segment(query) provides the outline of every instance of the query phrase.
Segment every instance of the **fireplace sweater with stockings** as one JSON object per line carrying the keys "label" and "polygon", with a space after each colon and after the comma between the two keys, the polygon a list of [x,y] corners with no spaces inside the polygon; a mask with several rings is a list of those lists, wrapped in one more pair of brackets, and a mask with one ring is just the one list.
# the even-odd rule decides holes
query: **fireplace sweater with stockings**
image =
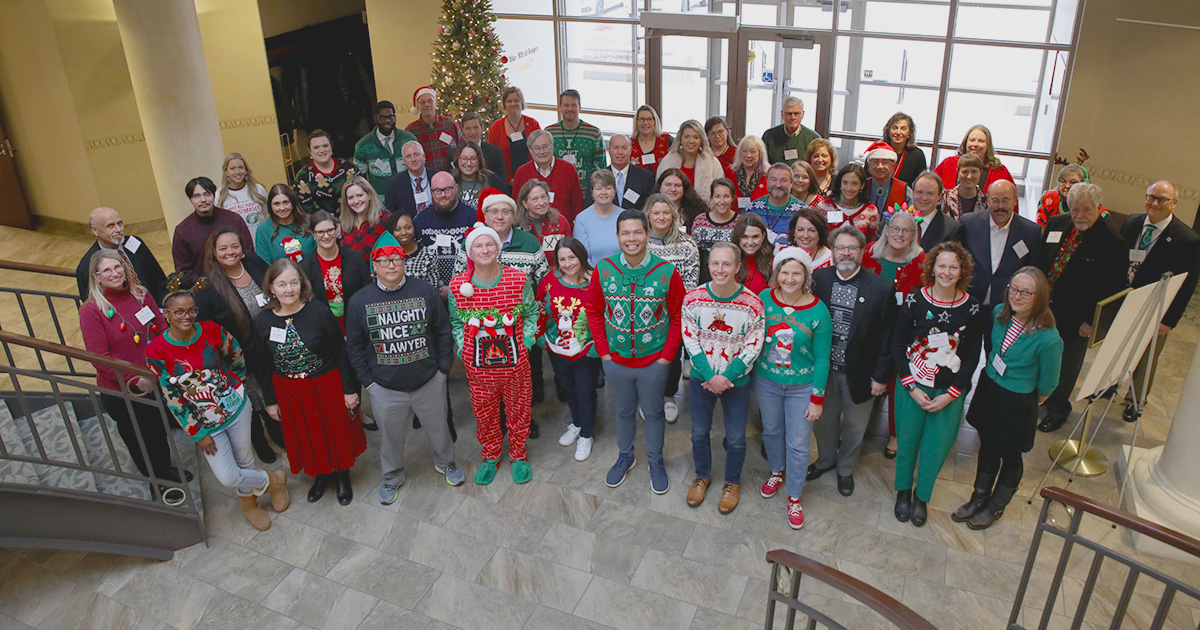
{"label": "fireplace sweater with stockings", "polygon": [[832,344],[832,321],[827,306],[818,299],[805,306],[793,307],[783,303],[774,289],[768,289],[760,293],[765,313],[765,343],[755,366],[756,372],[773,382],[786,385],[812,385],[811,403],[823,404],[830,367],[829,358]]}

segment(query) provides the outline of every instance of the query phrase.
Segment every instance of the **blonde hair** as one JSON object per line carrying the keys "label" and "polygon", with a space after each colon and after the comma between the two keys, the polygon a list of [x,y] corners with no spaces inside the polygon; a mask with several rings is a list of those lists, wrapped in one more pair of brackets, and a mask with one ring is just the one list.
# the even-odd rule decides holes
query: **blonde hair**
{"label": "blonde hair", "polygon": [[355,214],[349,207],[347,202],[349,189],[353,186],[357,186],[365,191],[369,198],[365,221],[369,224],[378,223],[382,214],[383,205],[378,195],[367,179],[360,175],[356,175],[347,181],[343,187],[339,202],[340,224],[343,231],[348,233],[355,228]]}
{"label": "blonde hair", "polygon": [[254,177],[252,170],[243,155],[237,152],[232,152],[226,156],[221,168],[222,172],[220,190],[216,205],[223,208],[229,196],[230,186],[231,181],[227,173],[230,162],[236,159],[242,161],[246,171],[245,185],[252,200],[259,204],[265,211],[267,204],[266,198],[259,191],[260,185]]}
{"label": "blonde hair", "polygon": [[649,220],[650,215],[654,208],[658,203],[665,203],[670,211],[671,215],[671,223],[666,234],[663,238],[664,244],[672,244],[681,241],[686,235],[680,230],[681,222],[679,211],[666,195],[662,193],[655,193],[648,197],[644,206],[647,220]]}
{"label": "blonde hair", "polygon": [[999,159],[995,156],[993,139],[990,130],[985,126],[980,123],[969,128],[963,137],[958,149],[958,155],[961,156],[968,153],[967,146],[967,141],[970,134],[974,131],[979,130],[983,132],[986,138],[987,146],[985,153],[982,159],[985,167],[989,169],[994,169],[1001,166]]}
{"label": "blonde hair", "polygon": [[733,169],[737,172],[745,172],[741,157],[743,149],[748,146],[753,146],[758,152],[758,158],[757,173],[760,177],[765,175],[770,165],[768,161],[767,152],[765,144],[759,137],[752,135],[746,135],[737,146],[737,157],[735,158],[736,164]]}
{"label": "blonde hair", "polygon": [[706,156],[715,158],[708,140],[707,135],[704,131],[702,125],[697,121],[693,119],[686,121],[680,125],[678,132],[668,152],[671,153],[678,153],[682,157],[684,151],[682,141],[682,136],[685,130],[690,129],[699,135],[701,142],[698,152],[697,159],[702,159]]}
{"label": "blonde hair", "polygon": [[826,149],[831,158],[828,172],[835,173],[838,171],[838,152],[835,146],[829,140],[822,138],[817,138],[811,142],[807,148],[804,161],[812,164],[812,157],[816,150],[822,148]]}
{"label": "blonde hair", "polygon": [[649,105],[642,105],[636,110],[633,125],[633,133],[631,138],[631,142],[635,140],[639,137],[639,132],[637,122],[637,115],[643,111],[647,111],[651,113],[654,119],[654,128],[653,133],[656,138],[662,135],[661,120],[655,109]]}
{"label": "blonde hair", "polygon": [[103,288],[97,280],[97,270],[102,260],[109,259],[117,261],[123,269],[125,281],[128,285],[130,292],[139,303],[144,304],[148,292],[146,288],[138,283],[135,275],[130,267],[116,250],[110,250],[100,249],[90,256],[88,267],[88,299],[96,304],[103,314],[114,308],[104,294]]}
{"label": "blonde hair", "polygon": [[[920,243],[920,236],[919,227],[911,213],[901,210],[896,210],[888,219],[886,223],[880,229],[881,233],[896,222],[907,223],[914,230],[909,248],[903,254],[905,264],[910,263],[923,252]],[[871,246],[871,254],[878,261],[885,258],[889,244],[885,234]]]}

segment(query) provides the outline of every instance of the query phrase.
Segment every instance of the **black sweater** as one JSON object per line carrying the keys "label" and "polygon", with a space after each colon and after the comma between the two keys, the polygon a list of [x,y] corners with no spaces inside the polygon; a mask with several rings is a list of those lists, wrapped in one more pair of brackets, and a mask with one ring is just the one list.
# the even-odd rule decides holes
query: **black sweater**
{"label": "black sweater", "polygon": [[356,375],[365,387],[377,382],[388,389],[411,393],[426,384],[438,371],[448,373],[453,362],[454,344],[447,310],[436,288],[416,277],[407,277],[402,285],[394,291],[384,291],[375,281],[360,290],[349,300],[345,315],[347,353]]}
{"label": "black sweater", "polygon": [[[960,300],[952,303],[933,302],[927,287],[909,293],[901,307],[892,339],[893,362],[899,379],[906,386],[916,383],[930,385],[913,372],[915,367],[923,361],[933,373],[933,388],[948,388],[951,395],[958,397],[970,390],[972,378],[980,356],[982,337],[981,307],[976,299],[965,294]],[[955,355],[961,363],[956,371],[942,365],[935,365],[934,354],[945,345],[934,347],[933,338],[940,333],[945,333]]]}
{"label": "black sweater", "polygon": [[[281,317],[265,308],[255,320],[255,345],[264,356],[259,363],[259,377],[265,404],[270,405],[277,404],[272,377],[275,373],[289,379],[313,378],[322,376],[335,369],[342,368],[341,375],[344,394],[358,393],[358,384],[351,369],[346,365],[345,344],[338,321],[324,304],[312,301],[302,307],[300,311],[288,317]],[[270,340],[273,329],[278,330],[275,341]],[[282,333],[284,341],[277,341]],[[291,335],[293,329],[297,335]]]}

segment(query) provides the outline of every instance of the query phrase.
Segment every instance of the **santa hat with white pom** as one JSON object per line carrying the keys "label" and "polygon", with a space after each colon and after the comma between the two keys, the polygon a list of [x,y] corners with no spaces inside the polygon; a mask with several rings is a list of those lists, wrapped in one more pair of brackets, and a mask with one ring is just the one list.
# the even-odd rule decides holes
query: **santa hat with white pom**
{"label": "santa hat with white pom", "polygon": [[420,114],[416,105],[419,97],[424,94],[428,94],[434,98],[436,105],[437,93],[431,86],[423,86],[415,89],[413,96],[413,105],[410,111],[414,115]]}
{"label": "santa hat with white pom", "polygon": [[[493,229],[478,221],[466,234],[464,238],[464,247],[467,254],[467,269],[468,273],[473,273],[474,266],[474,262],[470,257],[471,248],[476,239],[482,237],[490,237],[495,241],[498,247],[502,246],[502,242],[497,232]],[[459,287],[459,293],[463,296],[468,298],[473,296],[474,288],[470,281],[465,281]]]}

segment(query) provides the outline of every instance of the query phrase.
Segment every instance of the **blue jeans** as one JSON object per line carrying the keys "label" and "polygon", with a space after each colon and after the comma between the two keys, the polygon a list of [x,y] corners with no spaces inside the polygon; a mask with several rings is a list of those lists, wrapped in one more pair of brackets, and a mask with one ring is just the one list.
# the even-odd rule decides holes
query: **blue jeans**
{"label": "blue jeans", "polygon": [[615,421],[618,445],[621,455],[633,456],[636,433],[637,411],[640,404],[645,417],[645,440],[648,463],[653,466],[663,466],[663,450],[665,431],[665,416],[663,406],[663,393],[669,367],[655,362],[640,368],[627,367],[610,360],[602,363],[606,378],[606,389],[615,407]]}
{"label": "blue jeans", "polygon": [[580,357],[574,361],[550,352],[550,360],[554,370],[556,382],[560,384],[567,401],[573,424],[581,429],[579,437],[592,438],[597,406],[597,379],[600,368],[601,359],[593,357]]}
{"label": "blue jeans", "polygon": [[784,385],[756,374],[753,378],[753,385],[760,409],[763,428],[763,438],[770,468],[774,472],[785,472],[785,489],[789,496],[799,498],[803,492],[810,455],[810,447],[813,425],[805,417],[810,400],[811,384],[801,385]]}
{"label": "blue jeans", "polygon": [[209,434],[214,440],[217,450],[217,454],[205,456],[215,476],[222,485],[236,488],[239,496],[261,495],[265,490],[269,482],[267,474],[256,467],[251,441],[252,404],[247,400],[236,418],[219,432]]}
{"label": "blue jeans", "polygon": [[725,483],[739,484],[746,453],[746,424],[749,399],[749,386],[734,386],[718,396],[704,389],[701,382],[694,378],[689,381],[688,392],[692,425],[691,437],[696,477],[708,479],[711,473],[711,448],[710,435],[714,411],[717,400],[721,401],[726,444]]}

